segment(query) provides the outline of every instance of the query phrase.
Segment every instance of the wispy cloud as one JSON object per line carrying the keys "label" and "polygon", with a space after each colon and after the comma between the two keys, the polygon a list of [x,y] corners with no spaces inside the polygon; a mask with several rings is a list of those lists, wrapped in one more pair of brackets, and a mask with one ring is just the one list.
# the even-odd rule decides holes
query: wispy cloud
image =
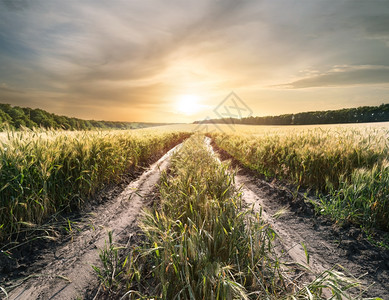
{"label": "wispy cloud", "polygon": [[338,86],[361,85],[389,84],[389,66],[337,66],[330,70],[329,72],[301,79],[282,85],[277,85],[280,87],[295,89],[317,87],[334,87]]}
{"label": "wispy cloud", "polygon": [[[115,119],[120,108],[128,113],[128,120],[141,116],[144,120],[157,121],[173,117],[165,113],[172,110],[173,100],[180,93],[201,93],[204,107],[214,105],[233,89],[242,96],[255,112],[261,109],[259,99],[273,99],[273,93],[278,90],[283,99],[274,111],[285,112],[283,102],[295,101],[294,90],[310,87],[346,87],[350,85],[373,86],[387,84],[389,59],[387,54],[389,9],[386,0],[367,1],[353,0],[338,1],[318,0],[286,1],[229,0],[217,1],[190,1],[174,0],[163,2],[154,0],[136,1],[118,1],[0,0],[0,81],[20,94],[0,87],[0,101],[20,105],[41,107],[60,113],[72,113],[78,117]],[[377,93],[377,99],[369,97],[369,101],[382,101],[382,93]],[[345,66],[339,70],[332,69],[336,64]],[[347,99],[352,98],[352,91],[347,91]],[[286,95],[284,87],[289,87],[290,93]]]}

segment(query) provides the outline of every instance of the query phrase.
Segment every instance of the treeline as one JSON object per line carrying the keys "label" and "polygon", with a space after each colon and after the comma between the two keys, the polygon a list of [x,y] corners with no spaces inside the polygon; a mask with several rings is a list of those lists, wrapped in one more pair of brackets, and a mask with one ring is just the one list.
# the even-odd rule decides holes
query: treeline
{"label": "treeline", "polygon": [[194,123],[217,123],[236,124],[259,125],[300,125],[323,124],[352,123],[377,122],[389,121],[389,104],[383,104],[379,106],[365,106],[356,108],[342,109],[338,110],[318,111],[306,112],[294,114],[286,114],[277,116],[255,117],[251,117],[239,119],[234,118],[216,119],[201,121],[197,121]]}
{"label": "treeline", "polygon": [[90,120],[86,120],[56,115],[40,109],[34,109],[15,106],[11,106],[10,104],[0,104],[0,130],[6,126],[10,126],[12,128],[19,129],[22,127],[26,127],[31,129],[35,127],[40,127],[56,129],[73,130],[105,129],[130,129],[162,125],[162,123],[149,123],[127,122],[100,121]]}

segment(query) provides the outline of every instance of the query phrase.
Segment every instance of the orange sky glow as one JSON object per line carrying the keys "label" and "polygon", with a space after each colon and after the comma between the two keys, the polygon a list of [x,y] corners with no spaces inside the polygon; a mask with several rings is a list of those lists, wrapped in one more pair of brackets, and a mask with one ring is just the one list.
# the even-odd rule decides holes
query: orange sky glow
{"label": "orange sky glow", "polygon": [[11,1],[3,0],[0,5],[0,103],[44,109],[57,114],[87,119],[156,122],[191,122],[208,117],[215,118],[214,108],[233,90],[257,116],[271,115],[389,103],[389,1],[344,0],[260,1],[255,0],[191,1],[174,0],[166,2],[150,0],[140,1],[92,1],[27,0]]}

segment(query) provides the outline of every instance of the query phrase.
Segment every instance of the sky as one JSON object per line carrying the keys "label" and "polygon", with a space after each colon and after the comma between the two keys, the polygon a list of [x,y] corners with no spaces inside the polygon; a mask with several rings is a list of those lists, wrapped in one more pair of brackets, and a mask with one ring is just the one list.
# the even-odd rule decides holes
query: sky
{"label": "sky", "polygon": [[389,0],[163,0],[0,0],[0,102],[24,107],[41,108],[53,113],[86,119],[153,122],[185,122],[218,117],[216,109],[232,91],[256,117],[316,110],[326,110],[389,103]]}

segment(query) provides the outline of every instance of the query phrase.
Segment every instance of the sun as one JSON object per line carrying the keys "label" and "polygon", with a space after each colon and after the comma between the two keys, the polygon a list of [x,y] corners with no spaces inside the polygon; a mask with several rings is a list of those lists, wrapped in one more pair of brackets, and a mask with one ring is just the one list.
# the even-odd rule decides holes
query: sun
{"label": "sun", "polygon": [[180,113],[188,115],[192,115],[196,113],[200,110],[200,106],[198,102],[199,98],[197,95],[191,94],[186,94],[184,95],[180,95],[178,98],[177,105],[177,109]]}

